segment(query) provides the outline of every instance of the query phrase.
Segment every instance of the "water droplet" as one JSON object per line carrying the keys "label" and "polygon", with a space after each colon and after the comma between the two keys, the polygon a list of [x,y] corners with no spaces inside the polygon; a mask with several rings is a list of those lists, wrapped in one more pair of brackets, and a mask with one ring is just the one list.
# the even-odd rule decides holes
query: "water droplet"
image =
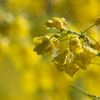
{"label": "water droplet", "polygon": [[54,61],[54,60],[52,60],[51,62],[53,65]]}
{"label": "water droplet", "polygon": [[56,57],[58,54],[59,53],[56,53]]}
{"label": "water droplet", "polygon": [[58,29],[54,27],[53,27],[53,29]]}
{"label": "water droplet", "polygon": [[68,61],[71,61],[71,58],[68,58]]}
{"label": "water droplet", "polygon": [[50,27],[47,27],[47,29],[50,29]]}

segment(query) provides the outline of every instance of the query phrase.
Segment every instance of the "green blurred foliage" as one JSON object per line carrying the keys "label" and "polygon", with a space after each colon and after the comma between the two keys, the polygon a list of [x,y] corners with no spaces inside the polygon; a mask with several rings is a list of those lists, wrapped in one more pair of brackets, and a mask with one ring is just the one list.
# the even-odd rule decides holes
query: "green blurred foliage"
{"label": "green blurred foliage", "polygon": [[[56,32],[58,30],[52,30],[54,29],[48,30],[46,28],[45,23],[48,19],[52,19],[52,17],[64,17],[68,23],[68,26],[73,30],[80,32],[80,28],[83,28],[83,30],[87,28],[94,23],[95,19],[99,16],[100,16],[100,0],[0,0],[0,100],[90,100],[81,93],[76,90],[73,89],[68,86],[69,84],[73,84],[83,88],[84,89],[90,93],[95,95],[99,95],[100,97],[100,74],[99,69],[100,71],[100,66],[91,64],[89,69],[86,71],[82,71],[74,77],[70,78],[66,73],[62,72],[58,72],[54,66],[51,62],[52,57],[43,56],[39,56],[34,52],[33,51],[34,46],[35,46],[32,41],[34,37],[44,35],[48,33]],[[100,26],[96,27],[95,27],[88,31],[88,33],[92,35],[95,39],[100,40]],[[99,57],[95,57],[93,61],[94,62],[100,63],[100,59]]]}

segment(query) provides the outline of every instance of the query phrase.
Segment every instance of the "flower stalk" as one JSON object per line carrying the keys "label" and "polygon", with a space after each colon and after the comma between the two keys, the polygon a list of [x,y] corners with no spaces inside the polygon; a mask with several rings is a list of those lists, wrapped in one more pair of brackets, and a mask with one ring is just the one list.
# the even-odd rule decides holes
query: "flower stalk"
{"label": "flower stalk", "polygon": [[74,89],[75,89],[86,95],[94,100],[100,100],[100,96],[97,96],[90,94],[84,90],[79,87],[78,87],[74,85],[68,85],[71,87]]}

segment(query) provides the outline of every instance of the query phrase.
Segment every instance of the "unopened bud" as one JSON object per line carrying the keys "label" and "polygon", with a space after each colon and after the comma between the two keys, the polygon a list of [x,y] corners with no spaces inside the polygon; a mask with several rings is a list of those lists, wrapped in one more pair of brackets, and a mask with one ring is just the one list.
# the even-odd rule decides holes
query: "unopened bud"
{"label": "unopened bud", "polygon": [[100,17],[98,17],[95,22],[95,24],[97,27],[100,23]]}
{"label": "unopened bud", "polygon": [[87,44],[90,45],[90,38],[88,37],[86,37]]}

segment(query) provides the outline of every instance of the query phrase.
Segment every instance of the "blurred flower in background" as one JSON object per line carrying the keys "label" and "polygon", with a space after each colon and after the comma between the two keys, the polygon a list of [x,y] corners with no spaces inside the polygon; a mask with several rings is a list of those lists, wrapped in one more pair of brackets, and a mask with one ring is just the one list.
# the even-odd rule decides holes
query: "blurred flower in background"
{"label": "blurred flower in background", "polygon": [[[83,30],[87,28],[92,25],[97,17],[100,16],[100,1],[98,0],[73,0],[38,0],[0,0],[0,99],[3,100],[83,100],[87,98],[81,93],[75,90],[72,89],[67,85],[71,83],[83,88],[89,92],[89,93],[100,96],[100,76],[99,69],[100,71],[100,66],[91,64],[88,71],[83,71],[76,76],[72,78],[69,77],[66,73],[58,72],[52,63],[50,62],[52,58],[47,56],[38,56],[33,50],[35,44],[33,44],[33,37],[36,37],[42,35],[42,36],[48,33],[52,33],[52,31],[56,32],[58,30],[52,30],[54,29],[47,30],[46,27],[45,22],[49,19],[53,20],[52,19],[52,17],[65,17],[71,30],[80,31],[80,28],[83,28]],[[90,30],[87,32],[90,34],[96,39],[100,42],[100,26],[96,26],[98,27],[94,27]],[[100,58],[96,56],[93,60],[93,61],[99,63]],[[65,44],[63,41],[62,48]]]}

